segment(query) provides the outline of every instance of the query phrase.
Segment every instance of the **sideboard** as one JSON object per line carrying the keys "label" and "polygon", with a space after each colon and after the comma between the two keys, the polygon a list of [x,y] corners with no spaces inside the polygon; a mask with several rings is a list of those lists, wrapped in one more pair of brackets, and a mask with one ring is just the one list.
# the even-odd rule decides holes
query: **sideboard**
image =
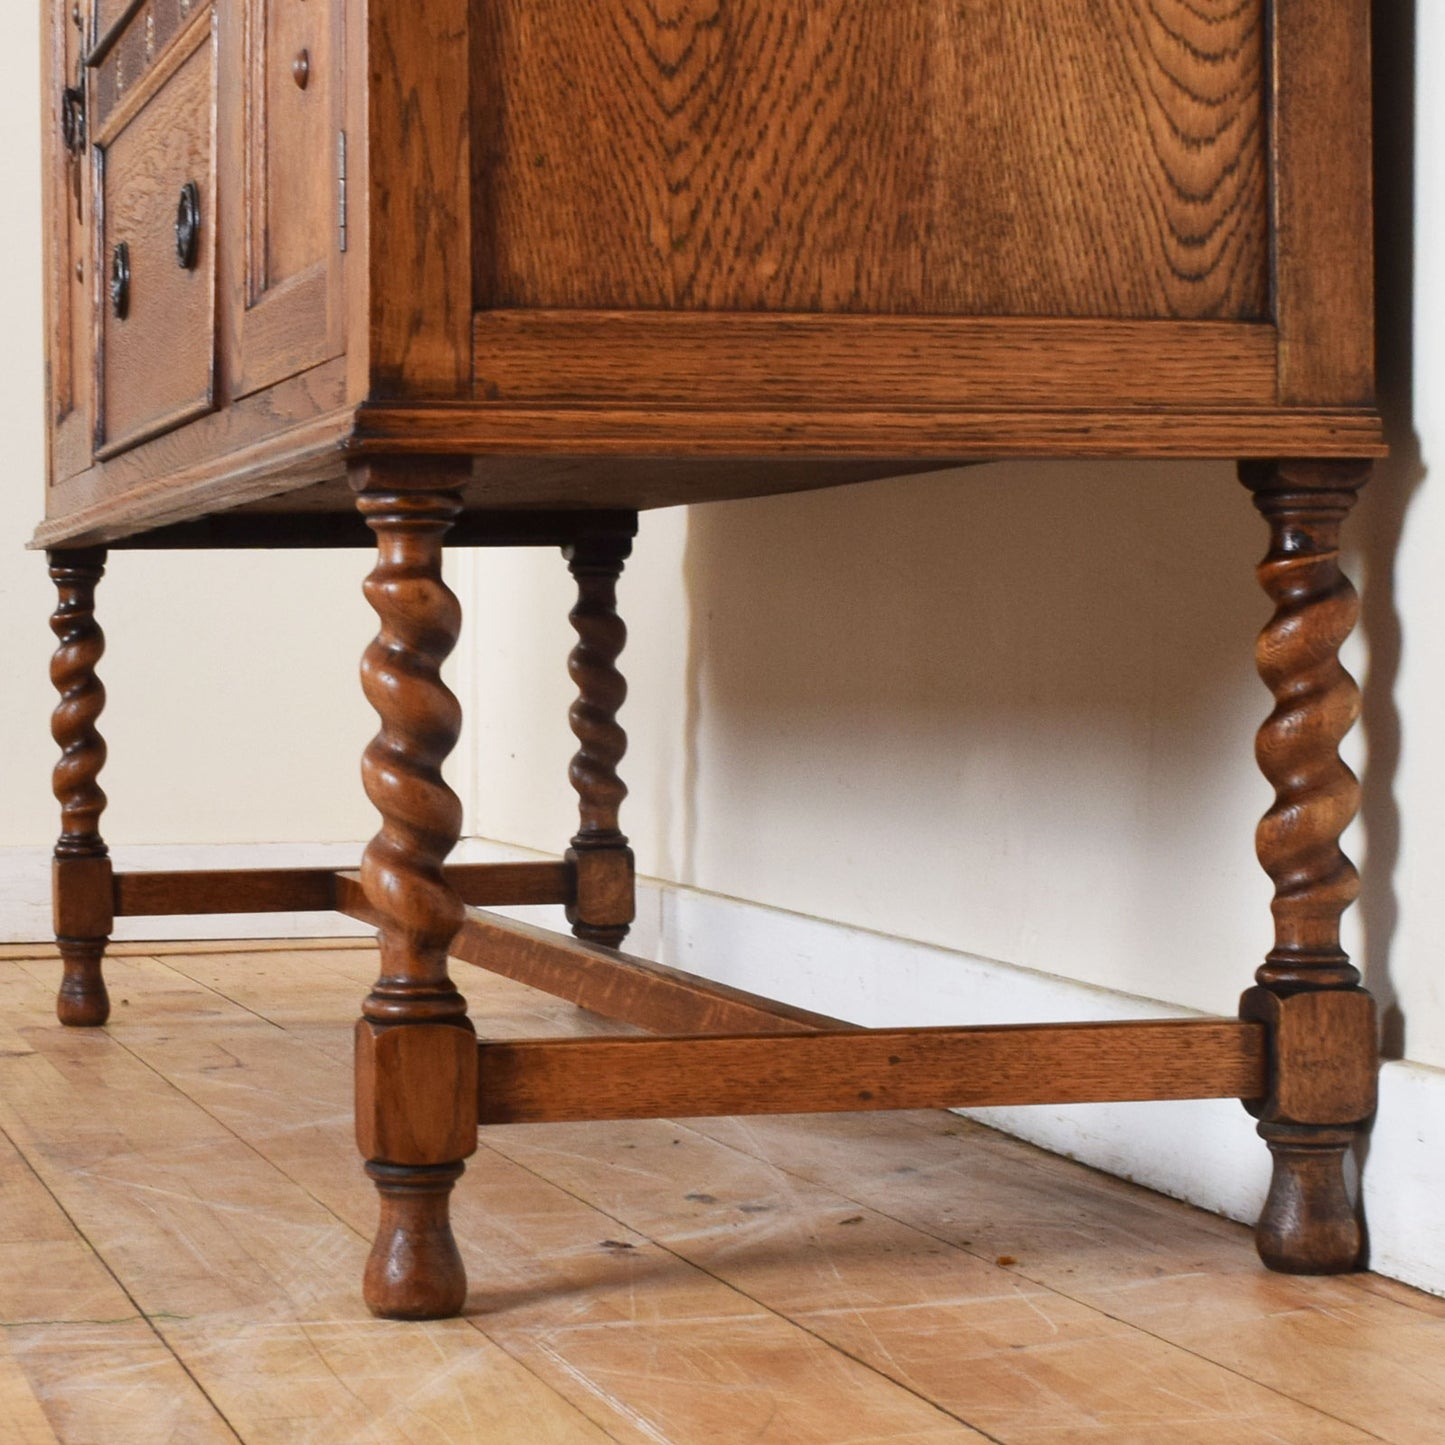
{"label": "sideboard", "polygon": [[[1363,1238],[1344,1163],[1374,1109],[1374,1007],[1338,937],[1358,877],[1338,846],[1359,790],[1337,752],[1359,700],[1337,657],[1357,607],[1339,564],[1340,527],[1383,444],[1373,387],[1368,0],[907,0],[47,0],[46,124],[49,487],[38,533],[57,587],[55,927],[63,963],[61,1022],[100,1027],[109,1016],[102,959],[115,916],[335,908],[377,926],[382,966],[356,1029],[356,1135],[382,1209],[364,1294],[383,1317],[440,1318],[463,1308],[467,1285],[448,1221],[449,1196],[484,1126],[497,1122],[1201,1097],[1242,1099],[1275,1159],[1257,1243],[1270,1268],[1314,1273],[1357,1268]],[[867,1031],[650,964],[620,951],[633,916],[634,860],[620,827],[623,681],[616,584],[644,509],[845,484],[1005,457],[1232,458],[1269,533],[1259,579],[1276,607],[1257,654],[1276,706],[1259,735],[1258,761],[1277,793],[1256,840],[1275,889],[1273,942],[1235,1018]],[[364,785],[383,822],[356,871],[116,872],[102,838],[101,635],[94,601],[109,549],[374,546],[367,594],[381,621],[360,673],[382,727],[363,758]],[[443,546],[560,546],[574,577],[578,831],[556,863],[446,867],[462,818],[441,771],[461,722],[439,670],[458,637],[458,605],[440,575]],[[648,1031],[627,1037],[480,1043],[448,958],[515,976]],[[482,908],[536,902],[564,904],[573,936],[512,924]]]}

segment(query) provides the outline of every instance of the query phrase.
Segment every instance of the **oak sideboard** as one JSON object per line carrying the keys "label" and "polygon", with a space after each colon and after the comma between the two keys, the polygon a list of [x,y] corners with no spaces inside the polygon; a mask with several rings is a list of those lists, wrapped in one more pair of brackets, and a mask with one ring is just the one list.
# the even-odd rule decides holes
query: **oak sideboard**
{"label": "oak sideboard", "polygon": [[[117,915],[334,909],[376,925],[382,961],[356,1030],[356,1135],[382,1209],[364,1294],[383,1317],[440,1318],[463,1308],[467,1284],[448,1220],[450,1194],[485,1125],[501,1122],[1207,1097],[1243,1100],[1275,1160],[1257,1244],[1270,1268],[1317,1273],[1358,1267],[1363,1234],[1343,1164],[1375,1108],[1374,1007],[1338,937],[1358,877],[1338,846],[1359,792],[1337,749],[1359,706],[1337,654],[1357,608],[1338,561],[1340,528],[1383,445],[1373,377],[1368,0],[124,0],[45,0],[49,489],[37,536],[57,587],[55,910],[62,1024],[105,1025],[104,950]],[[1273,940],[1235,1018],[867,1031],[623,954],[633,912],[634,864],[622,826],[618,581],[644,509],[850,483],[1003,458],[1231,458],[1266,525],[1259,579],[1276,607],[1257,654],[1276,706],[1259,734],[1258,761],[1277,793],[1256,840],[1275,887]],[[362,768],[382,825],[356,870],[121,873],[102,840],[98,585],[110,549],[374,546],[367,594],[381,622],[360,674],[382,724]],[[445,546],[560,546],[576,579],[573,730],[580,827],[553,863],[447,867],[461,812],[441,773],[461,719],[439,670],[458,637],[458,604],[440,576]],[[509,974],[647,1031],[625,1037],[500,1042],[478,1037],[448,959]],[[483,909],[522,903],[564,904],[571,936],[511,923]]]}

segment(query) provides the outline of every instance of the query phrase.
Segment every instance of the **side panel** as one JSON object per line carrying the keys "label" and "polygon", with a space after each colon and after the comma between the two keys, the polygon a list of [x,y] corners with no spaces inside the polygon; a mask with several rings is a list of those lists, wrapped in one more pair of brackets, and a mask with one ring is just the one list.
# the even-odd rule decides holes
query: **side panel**
{"label": "side panel", "polygon": [[1267,311],[1264,0],[999,0],[963,5],[954,0],[608,0],[473,0],[479,306],[560,307],[1192,319],[1261,319]]}
{"label": "side panel", "polygon": [[1276,265],[1276,317],[1280,334],[1280,402],[1289,405],[1371,405],[1374,399],[1373,270],[1373,215],[1371,173],[1371,37],[1369,0],[1274,0],[1272,73],[1273,85],[1272,167]]}

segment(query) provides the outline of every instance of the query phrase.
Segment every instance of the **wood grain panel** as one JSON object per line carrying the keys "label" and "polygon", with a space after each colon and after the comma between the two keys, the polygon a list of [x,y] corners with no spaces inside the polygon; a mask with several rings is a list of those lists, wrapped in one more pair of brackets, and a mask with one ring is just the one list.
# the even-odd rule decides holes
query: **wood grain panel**
{"label": "wood grain panel", "polygon": [[1257,1098],[1265,1089],[1265,1030],[1258,1024],[1206,1019],[979,1027],[970,1029],[899,1029],[736,1037],[563,1039],[492,1042],[480,1044],[479,1102],[481,1123],[650,1118],[1199,1098]]}
{"label": "wood grain panel", "polygon": [[181,56],[193,48],[192,26],[209,28],[212,18],[209,5],[197,6],[190,0],[145,0],[100,54],[91,53],[90,130],[93,139],[123,126],[126,113],[143,101],[144,94],[160,79],[156,72],[173,69],[178,55],[171,52],[174,45]]}
{"label": "wood grain panel", "polygon": [[[619,457],[865,457],[906,459],[947,458],[1130,456],[1185,457],[1360,457],[1384,454],[1380,418],[1370,410],[1002,409],[876,408],[788,409],[639,406],[439,405],[420,406],[367,405],[359,408],[349,448],[354,452]],[[513,468],[506,487],[487,491],[487,504],[501,506],[571,504],[645,507],[659,505],[666,488],[655,489],[645,500],[629,491],[626,473],[606,475],[598,486],[585,470],[570,478],[558,498],[539,496]],[[741,466],[720,496],[748,495],[753,482]],[[672,496],[671,501],[702,501],[705,496]]]}
{"label": "wood grain panel", "polygon": [[[100,403],[96,434],[96,454],[104,456],[173,428],[213,409],[216,347],[216,250],[214,49],[208,24],[191,29],[197,46],[97,154],[97,252],[94,263],[99,285],[101,349],[97,364]],[[187,182],[197,185],[200,203],[200,227],[195,263],[187,268],[178,264],[175,234],[178,198]],[[120,247],[128,252],[130,277],[125,314],[117,315],[105,290]]]}
{"label": "wood grain panel", "polygon": [[1374,396],[1373,267],[1372,247],[1370,6],[1367,0],[1334,0],[1325,6],[1309,0],[1275,0],[1273,32],[1274,123],[1272,136],[1281,401],[1303,405],[1369,404]]}
{"label": "wood grain panel", "polygon": [[[274,0],[247,0],[246,5],[228,7],[221,17],[222,52],[242,55],[240,65],[222,68],[222,114],[237,121],[223,129],[223,172],[241,183],[244,241],[223,254],[223,286],[231,302],[228,389],[231,398],[244,396],[342,353],[344,260],[340,239],[339,155],[345,85],[341,0],[313,0],[303,6]],[[297,83],[296,65],[305,56],[304,86]]]}
{"label": "wood grain panel", "polygon": [[352,411],[342,405],[346,380],[344,363],[335,360],[120,455],[50,489],[48,519],[37,528],[35,545],[52,545],[92,535],[114,537],[312,485],[320,475],[345,476],[339,448],[351,428]]}
{"label": "wood grain panel", "polygon": [[88,152],[69,153],[62,138],[62,95],[82,76],[83,16],[77,25],[68,11],[52,4],[45,11],[44,119],[46,128],[43,176],[45,207],[45,303],[48,362],[46,370],[50,483],[62,482],[89,465],[93,436],[92,405],[93,383],[92,245],[89,223],[93,202]]}
{"label": "wood grain panel", "polygon": [[751,313],[540,311],[514,310],[479,312],[475,320],[475,393],[490,400],[805,405],[1026,406],[1046,395],[1054,406],[1269,406],[1275,401],[1276,335],[1272,326],[1246,323],[926,317]]}
{"label": "wood grain panel", "polygon": [[[471,370],[471,243],[468,0],[369,0],[364,9],[367,73],[365,170],[349,190],[364,218],[368,305],[367,360],[373,395],[446,397],[467,394]],[[348,344],[358,348],[362,336],[353,333]]]}
{"label": "wood grain panel", "polygon": [[1261,317],[1267,305],[1262,0],[1027,0],[962,6],[955,0],[794,0],[766,5],[736,0],[474,0],[475,285],[481,305],[1148,317]]}

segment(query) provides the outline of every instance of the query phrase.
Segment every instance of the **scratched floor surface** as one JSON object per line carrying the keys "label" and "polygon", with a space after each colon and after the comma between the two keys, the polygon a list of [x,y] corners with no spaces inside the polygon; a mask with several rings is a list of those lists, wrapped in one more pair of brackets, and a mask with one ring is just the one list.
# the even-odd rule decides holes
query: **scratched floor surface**
{"label": "scratched floor surface", "polygon": [[[456,1195],[455,1220],[473,1291],[465,1319],[423,1326],[374,1322],[357,1290],[376,1205],[350,1138],[350,1021],[377,964],[361,945],[127,945],[109,965],[116,1015],[106,1032],[62,1031],[51,1019],[54,959],[0,949],[0,1416],[4,1445],[204,1445],[213,1441],[331,1445],[467,1442],[771,1442],[812,1445],[979,1440],[1100,1444],[1445,1440],[1445,1303],[1376,1277],[1295,1281],[1263,1273],[1242,1229],[939,1113],[518,1127],[489,1130]],[[595,1031],[598,1022],[522,987],[467,970],[464,986],[490,1034]]]}

